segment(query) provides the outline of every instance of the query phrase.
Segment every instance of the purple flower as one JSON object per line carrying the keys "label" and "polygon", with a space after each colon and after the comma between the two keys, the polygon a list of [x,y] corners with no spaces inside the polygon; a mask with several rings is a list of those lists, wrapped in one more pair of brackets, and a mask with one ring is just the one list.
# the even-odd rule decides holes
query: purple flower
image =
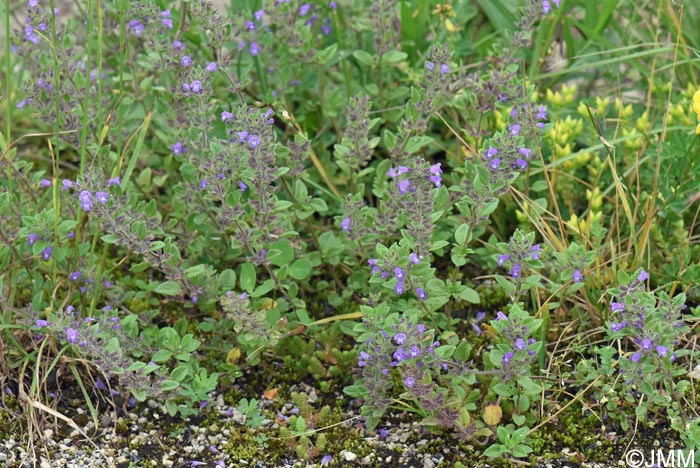
{"label": "purple flower", "polygon": [[252,21],[246,21],[245,24],[246,29],[250,31],[255,30],[256,26],[254,22]]}
{"label": "purple flower", "polygon": [[519,265],[518,264],[514,264],[511,270],[511,275],[514,279],[518,279],[520,277],[521,273],[521,269]]}
{"label": "purple flower", "polygon": [[41,328],[49,326],[48,325],[48,321],[43,319],[37,319],[35,323],[35,325],[37,328]]}
{"label": "purple flower", "polygon": [[518,136],[520,132],[521,127],[519,124],[515,124],[509,127],[509,132],[511,136]]}
{"label": "purple flower", "polygon": [[171,150],[174,156],[178,156],[186,154],[186,148],[183,142],[182,141],[178,141],[173,145],[171,146]]}
{"label": "purple flower", "polygon": [[73,187],[73,182],[67,179],[63,179],[62,182],[62,189],[63,191],[68,190],[68,189]]}
{"label": "purple flower", "polygon": [[656,346],[656,350],[659,356],[662,357],[666,357],[668,354],[669,349],[667,347],[658,345],[660,346]]}
{"label": "purple flower", "polygon": [[542,3],[542,12],[545,14],[547,14],[551,12],[551,5],[548,0],[543,0]]}
{"label": "purple flower", "polygon": [[121,185],[121,181],[119,176],[118,176],[108,180],[107,183],[108,187],[114,185],[122,186]]}
{"label": "purple flower", "polygon": [[[168,29],[173,29],[173,20],[170,18],[164,18],[161,20],[163,25]],[[169,14],[169,10],[165,10],[168,11]]]}
{"label": "purple flower", "polygon": [[351,217],[345,217],[341,222],[340,224],[341,230],[345,232],[349,232],[351,228]]}
{"label": "purple flower", "polygon": [[198,80],[194,80],[190,85],[190,87],[191,91],[197,94],[202,94],[203,90],[202,82]]}
{"label": "purple flower", "polygon": [[401,345],[403,345],[406,341],[407,337],[406,333],[400,332],[394,336],[394,340],[396,344]]}
{"label": "purple flower", "polygon": [[183,43],[179,40],[174,40],[172,44],[172,47],[176,50],[184,50],[184,47]]}
{"label": "purple flower", "polygon": [[250,135],[247,139],[247,143],[253,148],[257,148],[260,144],[260,137],[256,134],[252,135]]}
{"label": "purple flower", "polygon": [[497,314],[495,321],[496,320],[508,320],[508,318],[502,311],[498,311]]}
{"label": "purple flower", "polygon": [[40,187],[43,188],[49,187],[52,185],[52,181],[48,179],[41,179],[40,183]]}
{"label": "purple flower", "polygon": [[641,283],[642,282],[646,281],[649,277],[649,274],[644,270],[642,270],[639,275],[637,279],[637,281]]}
{"label": "purple flower", "polygon": [[440,175],[432,175],[428,177],[429,181],[433,183],[437,188],[441,187],[442,183],[442,179]]}
{"label": "purple flower", "polygon": [[515,160],[514,167],[518,167],[520,170],[524,170],[526,169],[528,165],[527,161],[524,160],[520,158],[518,158]]}
{"label": "purple flower", "polygon": [[182,83],[181,87],[183,92],[185,93],[189,93],[191,91],[190,84],[188,83]]}
{"label": "purple flower", "polygon": [[526,349],[526,343],[524,339],[519,337],[515,340],[514,345],[514,347],[519,350],[521,350],[521,351]]}
{"label": "purple flower", "polygon": [[80,202],[80,206],[85,212],[89,212],[93,206],[91,199],[87,198],[89,199],[85,199]]}
{"label": "purple flower", "polygon": [[202,179],[200,182],[200,189],[205,190],[208,184],[208,183],[206,179]]}
{"label": "purple flower", "polygon": [[393,271],[396,278],[401,281],[402,280],[404,279],[405,275],[405,271],[399,267],[394,267]]}
{"label": "purple flower", "polygon": [[326,36],[328,36],[332,33],[331,23],[330,19],[326,19],[322,25],[321,28],[322,33]]}
{"label": "purple flower", "polygon": [[612,312],[614,312],[622,310],[625,308],[623,304],[616,302],[611,302],[611,303],[610,307]]}
{"label": "purple flower", "polygon": [[425,63],[425,67],[427,71],[433,71],[434,67],[435,66],[433,62],[429,61]]}
{"label": "purple flower", "polygon": [[618,332],[624,328],[628,325],[627,322],[623,322],[619,323],[612,322],[611,321],[610,326],[611,331],[616,332]]}
{"label": "purple flower", "polygon": [[405,179],[397,183],[398,190],[401,195],[405,194],[408,190],[410,185],[410,181],[409,179]]}
{"label": "purple flower", "polygon": [[209,72],[216,72],[218,69],[217,63],[215,62],[211,62],[207,65],[206,70]]}
{"label": "purple flower", "polygon": [[650,338],[646,337],[642,340],[641,345],[642,349],[645,350],[649,350],[652,348],[653,344],[652,340]]}
{"label": "purple flower", "polygon": [[490,168],[493,170],[498,170],[500,166],[501,160],[500,158],[494,158],[489,164]]}
{"label": "purple flower", "polygon": [[331,1],[329,4],[329,8],[334,9],[332,10],[337,10],[337,3],[335,1]]}
{"label": "purple flower", "polygon": [[512,359],[514,355],[514,352],[510,351],[502,356],[502,365],[505,367]]}
{"label": "purple flower", "polygon": [[75,271],[70,274],[69,277],[71,281],[76,282],[79,278],[81,276],[81,272],[79,271]]}
{"label": "purple flower", "polygon": [[180,62],[183,67],[187,67],[191,66],[193,62],[191,58],[189,56],[185,55],[181,58]]}
{"label": "purple flower", "polygon": [[409,254],[408,258],[410,263],[414,264],[418,264],[420,263],[420,259],[416,253],[414,252],[413,252]]}
{"label": "purple flower", "polygon": [[143,33],[144,27],[138,20],[131,20],[129,23],[128,28],[135,36],[139,36]]}
{"label": "purple flower", "polygon": [[33,102],[33,98],[26,98],[28,99],[22,100],[16,105],[17,109],[22,109]]}
{"label": "purple flower", "polygon": [[539,259],[542,252],[542,250],[540,244],[535,244],[530,248],[531,257],[534,261]]}
{"label": "purple flower", "polygon": [[251,42],[249,49],[249,53],[254,57],[259,55],[260,51],[259,45],[255,41]]}
{"label": "purple flower", "polygon": [[190,468],[193,468],[197,466],[202,466],[207,464],[205,462],[197,461],[195,460],[190,463]]}
{"label": "purple flower", "polygon": [[582,281],[583,277],[579,269],[575,269],[572,275],[572,279],[574,283],[578,283]]}
{"label": "purple flower", "polygon": [[522,147],[520,148],[519,148],[518,152],[525,157],[526,160],[529,160],[531,154],[531,150],[528,148]]}
{"label": "purple flower", "polygon": [[99,192],[99,191],[95,193],[95,197],[98,202],[102,204],[106,204],[108,201],[109,197],[108,193],[104,192]]}
{"label": "purple flower", "polygon": [[536,115],[536,119],[541,120],[545,120],[547,117],[547,110],[546,106],[542,105],[538,107],[538,110]]}
{"label": "purple flower", "polygon": [[503,254],[498,256],[498,266],[502,266],[504,263],[510,259],[510,256],[507,254]]}
{"label": "purple flower", "polygon": [[69,343],[76,343],[78,339],[78,335],[79,335],[78,331],[70,327],[66,329],[66,338]]}
{"label": "purple flower", "polygon": [[321,466],[325,466],[329,464],[331,462],[332,458],[332,456],[330,455],[324,455],[321,460]]}
{"label": "purple flower", "polygon": [[425,300],[427,297],[427,293],[421,288],[417,287],[416,290],[416,294],[420,300]]}
{"label": "purple flower", "polygon": [[417,358],[419,355],[420,357],[420,349],[419,347],[415,345],[412,345],[410,346],[408,354],[410,358]]}
{"label": "purple flower", "polygon": [[245,192],[248,188],[248,187],[243,181],[239,181],[238,184],[238,185],[242,192]]}
{"label": "purple flower", "polygon": [[404,284],[403,280],[398,280],[396,284],[393,289],[394,292],[398,295],[402,295],[404,292]]}
{"label": "purple flower", "polygon": [[393,358],[398,362],[400,362],[406,359],[407,359],[407,357],[403,348],[404,347],[399,347],[393,354]]}
{"label": "purple flower", "polygon": [[443,63],[440,68],[440,74],[443,75],[448,74],[450,71],[450,69],[448,65]]}
{"label": "purple flower", "polygon": [[305,16],[309,13],[310,9],[310,5],[308,4],[304,4],[299,7],[299,15],[303,17],[304,16]]}
{"label": "purple flower", "polygon": [[229,121],[229,120],[233,120],[234,117],[232,113],[227,111],[223,111],[221,114],[221,121],[225,123]]}
{"label": "purple flower", "polygon": [[407,386],[405,387],[412,388],[415,384],[415,378],[411,376],[409,376],[404,379],[404,384]]}
{"label": "purple flower", "polygon": [[264,15],[265,11],[261,9],[254,12],[254,17],[255,21],[260,22],[263,20]]}
{"label": "purple flower", "polygon": [[42,252],[42,258],[44,261],[48,261],[51,257],[53,249],[52,246],[47,246]]}
{"label": "purple flower", "polygon": [[39,236],[35,233],[30,233],[27,237],[28,241],[28,245],[31,246],[35,243]]}
{"label": "purple flower", "polygon": [[630,358],[631,361],[636,363],[640,360],[641,356],[641,353],[637,352],[635,352]]}
{"label": "purple flower", "polygon": [[490,146],[486,151],[485,153],[485,157],[488,161],[489,160],[495,156],[499,151],[498,149],[493,147],[494,146]]}

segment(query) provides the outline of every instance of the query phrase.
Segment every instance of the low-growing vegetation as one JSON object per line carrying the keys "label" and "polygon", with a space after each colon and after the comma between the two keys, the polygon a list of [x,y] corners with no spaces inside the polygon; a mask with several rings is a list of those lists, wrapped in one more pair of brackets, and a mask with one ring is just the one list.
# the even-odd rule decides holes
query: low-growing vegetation
{"label": "low-growing vegetation", "polygon": [[[696,3],[564,0],[378,0],[242,0],[218,7],[205,0],[85,0],[70,7],[53,1],[3,2],[2,100],[0,108],[0,439],[34,440],[48,428],[78,429],[71,407],[85,407],[78,424],[99,426],[102,413],[163,405],[171,437],[189,430],[186,420],[228,431],[228,442],[210,456],[224,467],[224,459],[340,466],[364,457],[383,467],[364,438],[382,439],[402,423],[435,437],[423,450],[450,446],[452,466],[473,466],[494,459],[506,466],[553,456],[564,446],[576,450],[580,461],[609,461],[655,432],[678,441],[687,454],[700,448],[697,381],[700,256],[698,237],[700,153],[699,7]],[[233,408],[225,423],[214,420],[216,398]],[[609,442],[609,431],[628,435],[623,449]],[[121,418],[114,431],[127,434],[130,425]]]}

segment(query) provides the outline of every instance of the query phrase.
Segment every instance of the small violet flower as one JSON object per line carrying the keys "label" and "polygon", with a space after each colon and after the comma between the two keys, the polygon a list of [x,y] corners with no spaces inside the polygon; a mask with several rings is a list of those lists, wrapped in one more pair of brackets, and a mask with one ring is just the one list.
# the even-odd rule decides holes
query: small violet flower
{"label": "small violet flower", "polygon": [[404,383],[407,386],[405,387],[412,388],[415,384],[415,378],[411,376],[409,376],[405,378]]}
{"label": "small violet flower", "polygon": [[48,261],[51,257],[53,249],[52,246],[47,246],[42,252],[42,258],[44,261]]}
{"label": "small violet flower", "polygon": [[66,338],[69,343],[76,343],[78,340],[78,331],[70,327],[66,329]]}
{"label": "small violet flower", "polygon": [[349,232],[351,229],[351,218],[349,217],[345,217],[341,222],[340,224],[341,230],[345,232]]}
{"label": "small violet flower", "polygon": [[578,283],[582,281],[583,277],[579,269],[575,269],[572,275],[572,279],[574,283]]}
{"label": "small violet flower", "polygon": [[420,300],[425,300],[427,297],[427,293],[421,288],[417,287],[416,290],[416,294]]}
{"label": "small violet flower", "polygon": [[407,337],[406,333],[400,332],[394,336],[394,340],[396,344],[401,345],[403,345],[406,341]]}
{"label": "small violet flower", "polygon": [[514,352],[510,351],[503,355],[502,359],[502,363],[504,367],[511,361],[514,355]]}
{"label": "small violet flower", "polygon": [[174,156],[178,156],[186,154],[186,148],[183,142],[182,141],[178,141],[173,145],[171,146],[171,150]]}

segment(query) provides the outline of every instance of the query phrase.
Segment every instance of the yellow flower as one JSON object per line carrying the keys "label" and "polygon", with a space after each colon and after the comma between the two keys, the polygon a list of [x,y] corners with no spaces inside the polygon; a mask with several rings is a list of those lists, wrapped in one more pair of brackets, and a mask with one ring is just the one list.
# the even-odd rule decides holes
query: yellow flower
{"label": "yellow flower", "polygon": [[693,110],[698,116],[699,119],[700,117],[700,89],[698,89],[693,95],[692,99],[693,105]]}

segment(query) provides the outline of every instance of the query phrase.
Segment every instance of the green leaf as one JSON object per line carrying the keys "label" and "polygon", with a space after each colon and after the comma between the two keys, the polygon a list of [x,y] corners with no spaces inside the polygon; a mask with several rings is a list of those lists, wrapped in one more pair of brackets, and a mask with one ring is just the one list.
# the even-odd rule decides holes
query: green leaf
{"label": "green leaf", "polygon": [[254,291],[251,295],[254,297],[260,297],[266,294],[274,288],[275,284],[275,279],[267,279],[258,287]]}
{"label": "green leaf", "polygon": [[463,287],[459,294],[459,296],[461,299],[471,303],[476,304],[480,303],[480,298],[478,293],[474,289],[467,287]]}
{"label": "green leaf", "polygon": [[171,376],[172,380],[179,382],[183,382],[188,375],[190,371],[190,367],[186,365],[182,365],[184,366],[179,366],[174,369],[171,373]]}
{"label": "green leaf", "polygon": [[172,354],[170,351],[166,350],[159,350],[154,353],[154,354],[151,359],[152,361],[157,363],[162,362],[160,363],[165,362],[171,359],[172,358]]}
{"label": "green leaf", "polygon": [[408,154],[412,154],[418,151],[433,142],[433,138],[429,136],[414,136],[409,139],[405,146],[405,150]]}
{"label": "green leaf", "polygon": [[174,390],[180,386],[179,382],[175,380],[164,380],[161,386],[160,390],[163,392]]}
{"label": "green leaf", "polygon": [[301,258],[293,262],[289,269],[289,275],[293,278],[297,280],[305,280],[310,276],[312,268],[311,262],[305,258]]}
{"label": "green leaf", "polygon": [[367,52],[362,50],[356,50],[353,55],[361,64],[367,67],[375,67],[378,62],[378,57]]}
{"label": "green leaf", "polygon": [[255,287],[256,281],[256,273],[254,265],[250,263],[246,263],[241,265],[240,279],[240,286],[245,292],[252,293]]}
{"label": "green leaf", "polygon": [[517,414],[513,414],[512,417],[513,422],[518,426],[522,426],[525,422],[526,421],[526,417],[523,415]]}
{"label": "green leaf", "polygon": [[174,281],[167,281],[159,284],[154,290],[155,292],[160,294],[172,296],[180,293],[181,289],[180,285]]}
{"label": "green leaf", "polygon": [[399,51],[395,50],[392,50],[383,55],[381,59],[382,63],[394,64],[404,60],[409,56],[404,52]]}
{"label": "green leaf", "polygon": [[326,48],[316,53],[314,57],[318,62],[319,64],[324,65],[330,61],[337,53],[338,45],[334,43]]}
{"label": "green leaf", "polygon": [[455,233],[455,238],[457,242],[460,246],[464,245],[467,241],[467,236],[469,232],[469,226],[466,224],[461,224],[457,229]]}

